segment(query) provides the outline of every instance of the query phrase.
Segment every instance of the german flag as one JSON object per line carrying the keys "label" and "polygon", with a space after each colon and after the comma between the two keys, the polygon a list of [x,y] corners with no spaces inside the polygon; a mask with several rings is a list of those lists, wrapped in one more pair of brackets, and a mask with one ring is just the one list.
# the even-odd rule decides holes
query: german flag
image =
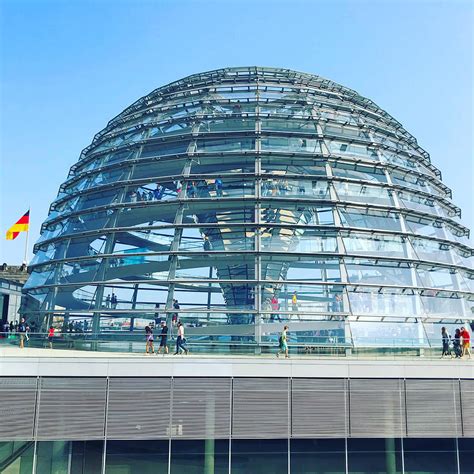
{"label": "german flag", "polygon": [[6,239],[9,240],[13,240],[18,236],[20,232],[27,231],[29,230],[29,217],[30,211],[28,210],[6,233]]}

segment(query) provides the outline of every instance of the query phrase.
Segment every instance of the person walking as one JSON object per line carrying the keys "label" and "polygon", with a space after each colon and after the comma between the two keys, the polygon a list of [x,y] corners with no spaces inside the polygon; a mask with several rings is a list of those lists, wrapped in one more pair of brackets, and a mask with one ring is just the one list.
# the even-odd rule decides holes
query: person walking
{"label": "person walking", "polygon": [[456,358],[460,358],[462,353],[461,344],[461,337],[460,330],[461,329],[457,328],[454,335],[453,342],[453,350]]}
{"label": "person walking", "polygon": [[168,335],[168,326],[167,326],[165,321],[162,321],[161,323],[160,344],[158,349],[156,353],[158,355],[161,351],[163,348],[163,355],[168,353],[167,339]]}
{"label": "person walking", "polygon": [[280,323],[281,321],[281,320],[279,312],[279,305],[278,300],[274,294],[271,300],[271,306],[272,312],[270,320],[272,322],[274,322],[277,318]]}
{"label": "person walking", "polygon": [[181,354],[183,350],[187,356],[188,352],[188,350],[185,345],[186,344],[186,340],[184,336],[184,325],[180,322],[178,322],[178,331],[176,343],[176,351],[173,355]]}
{"label": "person walking", "polygon": [[150,326],[146,326],[145,328],[146,338],[146,354],[150,353],[151,354],[155,353],[154,352],[154,342],[153,331]]}
{"label": "person walking", "polygon": [[470,343],[470,334],[468,330],[464,327],[461,327],[460,334],[460,335],[462,339],[462,353],[461,357],[462,357],[467,354],[469,356],[469,360],[471,358]]}
{"label": "person walking", "polygon": [[298,306],[298,302],[297,293],[298,292],[294,291],[292,297],[292,313],[297,315],[299,321],[300,319],[301,321],[301,316],[299,315]]}
{"label": "person walking", "polygon": [[22,350],[24,347],[24,342],[26,337],[27,327],[26,323],[25,318],[21,318],[20,322],[18,326],[18,331],[20,338],[20,342],[19,346]]}
{"label": "person walking", "polygon": [[215,181],[215,186],[216,196],[218,197],[222,197],[223,193],[223,183],[221,178],[216,178]]}
{"label": "person walking", "polygon": [[285,325],[281,334],[279,338],[279,350],[276,354],[278,358],[282,352],[283,353],[285,354],[285,358],[289,358],[288,347],[287,336],[287,332],[289,328],[287,325]]}
{"label": "person walking", "polygon": [[445,355],[452,357],[451,350],[450,352],[449,346],[451,338],[451,337],[444,326],[441,330],[442,348],[442,354],[441,358],[444,358]]}
{"label": "person walking", "polygon": [[111,299],[111,307],[112,309],[116,309],[118,301],[117,297],[114,292],[112,292]]}
{"label": "person walking", "polygon": [[53,340],[55,331],[53,326],[50,326],[49,330],[48,331],[48,340],[49,348],[52,349],[53,347]]}
{"label": "person walking", "polygon": [[178,318],[179,314],[178,312],[180,308],[180,306],[177,299],[173,299],[173,309],[176,311],[172,313],[172,325],[176,325],[178,322]]}

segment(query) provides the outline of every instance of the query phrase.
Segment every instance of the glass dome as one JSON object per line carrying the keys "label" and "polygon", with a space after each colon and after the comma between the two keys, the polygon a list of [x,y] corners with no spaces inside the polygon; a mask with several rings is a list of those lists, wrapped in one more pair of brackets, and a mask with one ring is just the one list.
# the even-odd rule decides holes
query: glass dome
{"label": "glass dome", "polygon": [[317,331],[358,340],[396,335],[409,338],[432,330],[432,324],[471,320],[473,292],[472,250],[467,240],[469,231],[459,223],[460,209],[451,202],[451,191],[441,182],[441,174],[415,139],[397,121],[371,101],[349,89],[321,77],[284,69],[245,67],[224,69],[193,75],[157,89],[129,106],[94,137],[62,184],[36,244],[23,307],[24,314],[46,325],[55,317],[88,321],[85,326],[98,331],[107,327],[133,329],[139,320],[173,319],[176,315],[190,327],[220,326],[215,333],[253,335],[259,341],[280,326],[280,321],[291,321],[294,334]]}

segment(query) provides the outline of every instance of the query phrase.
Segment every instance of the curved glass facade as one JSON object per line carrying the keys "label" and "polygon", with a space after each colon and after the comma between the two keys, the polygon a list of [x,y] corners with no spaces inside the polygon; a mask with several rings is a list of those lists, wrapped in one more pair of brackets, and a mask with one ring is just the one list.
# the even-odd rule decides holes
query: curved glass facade
{"label": "curved glass facade", "polygon": [[157,89],[128,107],[97,134],[72,167],[53,204],[35,248],[24,306],[25,315],[47,324],[52,315],[88,319],[91,327],[131,328],[138,319],[172,318],[175,313],[189,326],[236,326],[239,334],[253,334],[259,340],[272,331],[273,323],[289,319],[293,331],[330,331],[337,336],[351,337],[353,341],[397,336],[409,338],[433,331],[432,323],[464,321],[472,319],[474,277],[467,229],[459,223],[460,209],[451,202],[451,191],[442,183],[440,171],[431,164],[429,155],[399,123],[371,101],[351,90],[317,76],[281,69],[255,67],[222,69],[191,76]]}

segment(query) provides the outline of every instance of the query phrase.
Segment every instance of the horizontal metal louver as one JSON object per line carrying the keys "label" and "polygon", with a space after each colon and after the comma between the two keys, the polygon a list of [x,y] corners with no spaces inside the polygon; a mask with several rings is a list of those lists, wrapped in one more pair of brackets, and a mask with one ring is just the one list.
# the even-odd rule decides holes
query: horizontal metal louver
{"label": "horizontal metal louver", "polygon": [[292,379],[292,414],[291,437],[296,438],[314,437],[318,438],[345,437],[348,431],[347,422],[347,381],[343,379]]}
{"label": "horizontal metal louver", "polygon": [[474,380],[461,380],[460,383],[462,406],[462,415],[463,433],[465,437],[474,437]]}
{"label": "horizontal metal louver", "polygon": [[404,401],[404,390],[403,381],[399,379],[349,379],[350,404],[350,437],[402,437],[406,436]]}
{"label": "horizontal metal louver", "polygon": [[36,392],[37,379],[32,377],[0,377],[0,440],[8,441],[19,440],[28,440],[33,439],[34,431]]}
{"label": "horizontal metal louver", "polygon": [[232,437],[237,438],[286,438],[289,434],[289,379],[235,378],[233,386],[233,404]]}
{"label": "horizontal metal louver", "polygon": [[104,437],[105,412],[106,404],[106,378],[41,378],[40,385],[38,415],[37,436],[38,440],[84,440],[99,439]]}
{"label": "horizontal metal louver", "polygon": [[173,378],[173,385],[172,413],[171,434],[172,438],[185,439],[213,439],[228,438],[230,434],[231,404],[231,378]]}
{"label": "horizontal metal louver", "polygon": [[418,380],[406,379],[406,399],[407,437],[453,437],[462,435],[460,411],[459,382],[455,380]]}
{"label": "horizontal metal louver", "polygon": [[109,393],[107,415],[107,425],[106,434],[108,439],[159,439],[168,438],[170,423],[171,378],[110,378],[109,383]]}

